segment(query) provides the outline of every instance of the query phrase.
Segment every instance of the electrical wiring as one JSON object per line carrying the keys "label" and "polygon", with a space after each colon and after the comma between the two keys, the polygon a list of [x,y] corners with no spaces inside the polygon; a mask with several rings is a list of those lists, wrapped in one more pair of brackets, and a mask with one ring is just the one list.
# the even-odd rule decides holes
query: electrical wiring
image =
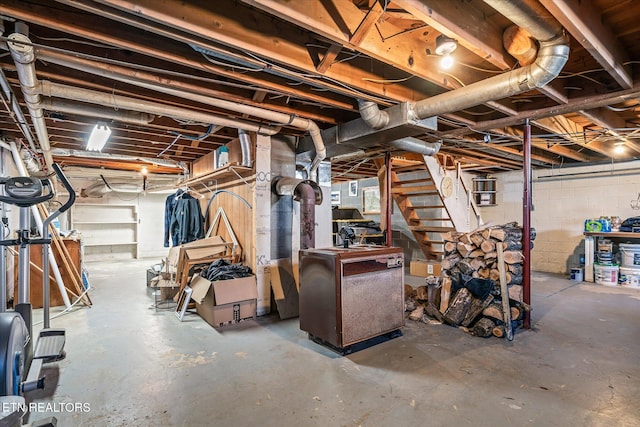
{"label": "electrical wiring", "polygon": [[505,72],[502,70],[492,70],[474,66],[473,65],[462,62],[457,61],[456,64],[478,71],[483,72],[497,74],[502,74]]}
{"label": "electrical wiring", "polygon": [[226,63],[212,58],[208,55],[203,52],[200,52],[203,57],[209,62],[213,63],[213,64],[231,68],[233,70],[239,70],[253,72],[259,72],[264,71],[266,67],[258,68],[252,68],[241,66]]}
{"label": "electrical wiring", "polygon": [[463,87],[467,86],[458,78],[454,75],[449,73],[443,72],[440,73],[447,76],[448,76],[455,80],[457,82]]}
{"label": "electrical wiring", "polygon": [[52,37],[45,37],[39,36],[30,31],[29,35],[41,40],[48,41],[58,41],[67,42],[86,45],[103,49],[122,50],[121,48],[104,44],[85,41],[83,40],[69,38],[63,37],[58,38]]}

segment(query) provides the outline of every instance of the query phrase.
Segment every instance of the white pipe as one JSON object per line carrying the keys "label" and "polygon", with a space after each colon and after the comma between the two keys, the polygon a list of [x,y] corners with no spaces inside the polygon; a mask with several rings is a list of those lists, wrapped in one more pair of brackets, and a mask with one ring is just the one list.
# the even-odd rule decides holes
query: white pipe
{"label": "white pipe", "polygon": [[9,83],[5,75],[0,68],[0,85],[5,94],[7,99],[11,100],[11,107],[16,117],[16,122],[22,131],[23,134],[29,143],[30,146],[34,152],[38,150],[37,149],[31,131],[26,121],[26,118],[23,113],[12,91]]}
{"label": "white pipe", "polygon": [[326,150],[319,127],[311,120],[288,114],[234,102],[196,93],[197,88],[170,79],[162,78],[137,70],[132,70],[114,65],[102,64],[78,58],[73,58],[54,52],[39,51],[38,56],[44,60],[79,70],[148,89],[213,106],[264,119],[280,125],[285,125],[308,131],[316,149],[316,155],[311,166],[311,172],[315,171],[319,164],[326,156]]}
{"label": "white pipe", "polygon": [[114,120],[119,122],[136,124],[140,125],[144,125],[148,124],[154,120],[154,115],[150,114],[130,111],[121,109],[117,110],[108,108],[102,108],[91,105],[83,105],[56,99],[41,99],[40,106],[47,110],[93,117],[99,117],[104,120]]}
{"label": "white pipe", "polygon": [[[48,253],[50,265],[57,283],[60,293],[66,308],[70,308],[72,306],[68,296],[54,255],[50,247]],[[11,140],[10,145],[10,150],[17,168],[21,176],[25,177],[29,176],[21,159],[20,154],[15,143]],[[35,205],[31,207],[32,215],[41,234],[41,236],[45,236],[43,229],[43,223],[41,215]],[[43,274],[49,274],[49,272],[43,272]]]}
{"label": "white pipe", "polygon": [[38,105],[40,99],[39,95],[33,92],[38,83],[35,68],[35,52],[30,40],[27,36],[19,33],[14,33],[9,35],[7,43],[12,57],[15,63],[24,98],[28,108],[48,170],[52,170],[53,160],[50,150],[50,142],[43,111]]}
{"label": "white pipe", "polygon": [[194,120],[199,122],[208,123],[229,127],[241,128],[248,131],[261,133],[267,135],[275,135],[280,129],[272,127],[195,111],[184,108],[160,104],[144,100],[79,88],[43,80],[39,82],[35,91],[42,95],[50,97],[57,97],[96,104],[105,105],[115,108],[121,108],[185,120]]}

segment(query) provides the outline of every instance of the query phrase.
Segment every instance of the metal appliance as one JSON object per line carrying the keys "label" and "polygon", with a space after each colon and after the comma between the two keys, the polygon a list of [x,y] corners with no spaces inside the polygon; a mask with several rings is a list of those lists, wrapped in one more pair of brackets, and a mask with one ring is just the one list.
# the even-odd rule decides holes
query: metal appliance
{"label": "metal appliance", "polygon": [[346,248],[341,247],[300,250],[300,328],[308,333],[311,339],[339,350],[343,350],[356,343],[396,331],[404,325],[404,258],[401,248],[370,245],[357,245]]}

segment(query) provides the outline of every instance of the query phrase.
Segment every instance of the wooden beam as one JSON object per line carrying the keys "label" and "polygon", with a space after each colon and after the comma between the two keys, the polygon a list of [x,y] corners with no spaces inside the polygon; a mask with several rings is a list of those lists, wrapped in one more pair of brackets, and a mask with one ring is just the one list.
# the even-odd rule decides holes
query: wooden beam
{"label": "wooden beam", "polygon": [[322,74],[324,74],[327,70],[332,64],[342,49],[342,45],[331,44],[327,51],[316,67],[316,71]]}
{"label": "wooden beam", "polygon": [[[348,110],[353,110],[353,105],[345,102],[319,95],[308,90],[298,89],[289,85],[271,81],[264,76],[257,77],[251,73],[240,73],[207,62],[193,60],[193,50],[188,48],[184,43],[192,43],[198,40],[197,36],[188,36],[176,29],[166,29],[151,25],[146,21],[137,17],[124,17],[99,8],[69,0],[57,0],[63,3],[127,24],[139,29],[138,33],[132,32],[130,27],[111,21],[103,23],[97,20],[92,21],[91,26],[77,20],[77,15],[66,16],[63,11],[57,11],[56,17],[50,14],[50,8],[16,0],[3,0],[2,9],[3,15],[57,30],[66,33],[148,56],[152,58],[157,58],[193,69],[226,77],[230,79],[295,97],[321,103]],[[165,37],[172,37],[176,42],[165,38],[158,44],[158,35]],[[313,84],[318,84],[316,78]]]}
{"label": "wooden beam", "polygon": [[349,42],[355,46],[359,46],[378,20],[379,20],[383,12],[383,9],[380,3],[376,1],[368,11],[362,21],[358,26],[351,36]]}
{"label": "wooden beam", "polygon": [[394,4],[408,11],[416,18],[421,20],[439,32],[455,38],[459,44],[501,70],[509,70],[516,61],[504,52],[501,30],[492,26],[485,13],[478,10],[472,2],[456,2],[449,0],[431,0],[427,2],[420,0],[394,0]]}
{"label": "wooden beam", "polygon": [[[386,69],[390,79],[406,77],[406,74],[374,64],[372,68],[360,68],[351,61],[336,63],[326,72],[326,76],[341,83],[307,77],[306,73],[316,74],[315,65],[307,50],[308,34],[291,24],[277,20],[264,19],[263,13],[255,9],[239,4],[234,0],[217,0],[215,9],[207,6],[205,1],[198,4],[176,0],[157,1],[153,0],[139,0],[134,3],[124,0],[103,0],[102,3],[164,25],[177,31],[194,35],[207,42],[207,49],[220,52],[229,57],[235,54],[220,45],[233,46],[237,51],[251,53],[253,58],[241,53],[239,57],[244,63],[251,60],[256,61],[257,66],[268,67],[274,73],[316,86],[321,85],[344,95],[369,99],[392,99],[396,100],[417,99],[427,97],[428,93],[417,92],[401,84],[382,86],[377,82]],[[287,7],[274,14],[292,22],[295,6],[309,19],[315,19],[315,14],[322,11],[330,26],[334,22],[320,2],[291,2],[291,8]],[[343,35],[341,40],[330,39],[340,45],[344,39]],[[251,5],[259,6],[259,2],[249,1]],[[347,0],[333,0],[340,3]],[[367,94],[374,94],[373,98]]]}
{"label": "wooden beam", "polygon": [[592,1],[586,0],[541,0],[541,2],[569,32],[607,71],[624,90],[633,87],[633,81],[630,71],[630,66],[624,65],[629,59],[624,48],[612,31],[603,24],[602,12],[595,8]]}

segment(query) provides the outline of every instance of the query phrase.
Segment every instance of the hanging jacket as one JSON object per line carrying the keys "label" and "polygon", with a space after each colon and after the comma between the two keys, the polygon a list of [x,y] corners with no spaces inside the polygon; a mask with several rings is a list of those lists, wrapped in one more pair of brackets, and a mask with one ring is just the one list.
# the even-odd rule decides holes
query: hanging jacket
{"label": "hanging jacket", "polygon": [[170,195],[166,198],[165,205],[164,228],[164,239],[163,241],[164,247],[169,247],[171,242],[173,246],[178,246],[178,235],[172,235],[171,228],[174,212],[176,205],[179,200],[187,200],[191,199],[195,200],[189,193],[185,193],[182,189],[178,189],[175,193]]}
{"label": "hanging jacket", "polygon": [[177,246],[181,244],[190,242],[204,238],[204,219],[201,212],[199,201],[192,197],[185,197],[184,196],[176,199],[169,228],[172,239],[173,246]]}

